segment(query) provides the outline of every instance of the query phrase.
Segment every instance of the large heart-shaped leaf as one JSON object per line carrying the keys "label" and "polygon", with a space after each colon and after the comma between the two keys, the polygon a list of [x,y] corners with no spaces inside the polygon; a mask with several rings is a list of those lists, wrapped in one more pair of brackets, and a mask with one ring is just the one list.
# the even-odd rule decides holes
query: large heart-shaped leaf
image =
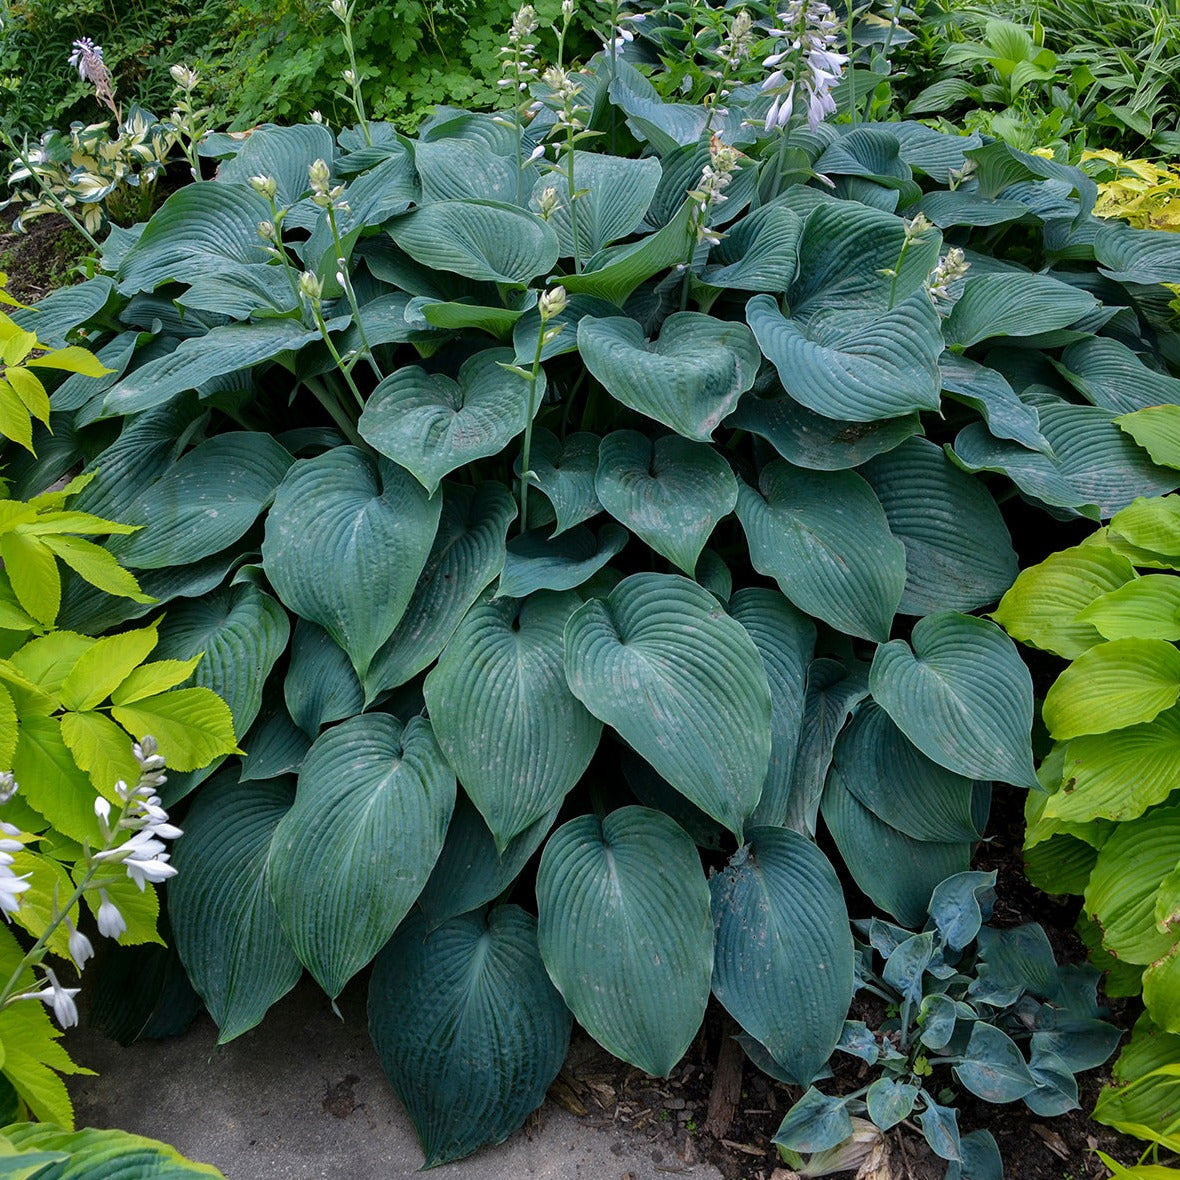
{"label": "large heart-shaped leaf", "polygon": [[523,598],[538,590],[570,590],[581,586],[623,549],[629,539],[627,531],[611,520],[599,527],[597,536],[587,527],[578,526],[554,538],[546,537],[543,530],[535,529],[517,536],[508,542],[504,566],[496,591],[497,596]]}
{"label": "large heart-shaped leaf", "polygon": [[392,633],[404,614],[431,549],[441,511],[442,497],[429,498],[409,473],[387,460],[374,461],[356,448],[340,446],[314,459],[299,461],[289,470],[267,518],[263,555],[267,576],[287,607],[321,625],[347,653],[362,679],[376,651]]}
{"label": "large heart-shaped leaf", "polygon": [[1136,353],[1118,340],[1107,337],[1093,337],[1074,344],[1065,349],[1058,367],[1067,380],[1092,403],[1120,414],[1125,414],[1160,405],[1180,403],[1180,380],[1145,364]]}
{"label": "large heart-shaped leaf", "polygon": [[1096,308],[1098,302],[1088,292],[1045,274],[1010,272],[969,276],[945,324],[945,336],[948,343],[964,348],[997,336],[1027,336],[1065,327]]}
{"label": "large heart-shaped leaf", "polygon": [[499,849],[555,807],[582,776],[598,744],[602,726],[571,693],[565,679],[563,634],[566,622],[581,600],[576,594],[540,593],[523,602],[504,597],[475,607],[464,618],[425,684],[425,697],[438,741],[467,793],[488,824]]}
{"label": "large heart-shaped leaf", "polygon": [[390,237],[414,260],[433,269],[457,273],[471,279],[521,285],[552,270],[560,253],[556,234],[540,217],[514,206],[487,201],[456,200],[432,203],[394,221],[389,227]]}
{"label": "large heart-shaped leaf", "polygon": [[498,154],[484,143],[456,138],[449,138],[436,141],[420,141],[414,145],[414,163],[421,179],[423,203],[456,200],[492,200],[511,205],[521,203],[527,173],[523,176],[516,159]]}
{"label": "large heart-shaped leaf", "polygon": [[432,496],[444,475],[476,459],[499,453],[527,424],[543,399],[545,384],[542,370],[530,407],[528,385],[518,374],[501,367],[514,361],[510,349],[490,349],[469,358],[460,369],[457,380],[413,366],[403,367],[381,382],[367,400],[358,425],[361,434],[376,450],[412,472]]}
{"label": "large heart-shaped leaf", "polygon": [[739,222],[710,253],[711,265],[705,268],[702,278],[707,284],[726,289],[765,292],[783,292],[792,284],[798,264],[798,244],[803,228],[803,219],[792,210],[773,205],[758,210]]}
{"label": "large heart-shaped leaf", "polygon": [[939,317],[925,293],[919,291],[888,311],[870,313],[835,309],[820,311],[806,321],[785,317],[771,295],[757,295],[747,304],[746,315],[762,353],[775,365],[784,388],[797,402],[828,418],[865,422],[897,417],[918,410],[935,410],[939,405],[938,358],[943,349]]}
{"label": "large heart-shaped leaf", "polygon": [[718,521],[733,510],[737,497],[737,482],[728,463],[709,446],[669,434],[652,441],[638,431],[616,431],[604,438],[599,449],[595,489],[598,500],[605,509],[655,550],[692,577],[700,553]]}
{"label": "large heart-shaped leaf", "polygon": [[983,834],[976,829],[972,810],[973,782],[942,767],[924,756],[901,732],[883,709],[871,701],[860,706],[849,726],[842,732],[834,747],[831,774],[838,774],[847,790],[884,823],[917,840],[951,843],[977,841]]}
{"label": "large heart-shaped leaf", "polygon": [[912,636],[913,649],[902,639],[881,645],[874,656],[870,677],[872,695],[916,747],[941,766],[973,779],[992,779],[1037,789],[1030,744],[1033,711],[1031,677],[1010,639],[991,622],[951,611],[927,616],[915,626]]}
{"label": "large heart-shaped leaf", "polygon": [[954,466],[939,447],[924,439],[913,438],[864,465],[863,473],[882,505],[892,533],[901,540],[906,550],[907,585],[898,610],[905,614],[925,614],[947,609],[970,611],[999,599],[1017,576],[1017,560],[1007,528],[995,502],[983,484]]}
{"label": "large heart-shaped leaf", "polygon": [[875,640],[885,640],[905,587],[905,548],[891,532],[883,509],[867,483],[852,471],[820,472],[802,470],[776,459],[761,470],[760,492],[740,483],[736,511],[747,537],[754,569],[775,579],[786,596],[802,610],[845,632]]}
{"label": "large heart-shaped leaf", "polygon": [[242,537],[273,498],[274,493],[293,459],[270,435],[259,432],[231,432],[213,437],[187,454],[161,478],[143,490],[124,515],[123,522],[144,526],[139,533],[110,541],[109,547],[122,564],[137,568],[156,568],[187,564],[218,553]]}
{"label": "large heart-shaped leaf", "polygon": [[[557,196],[557,204],[548,220],[558,236],[562,257],[590,258],[611,243],[632,233],[640,224],[654,195],[661,176],[660,162],[653,157],[637,159],[579,151],[573,153],[574,190],[579,193],[571,217],[567,182],[559,173],[543,176],[533,185],[532,204],[536,208],[545,190],[552,188]],[[562,167],[569,169],[569,160],[567,156]],[[576,252],[574,227],[576,223]]]}
{"label": "large heart-shaped leaf", "polygon": [[281,208],[295,204],[309,189],[308,168],[317,160],[331,161],[336,150],[332,132],[323,124],[305,123],[288,127],[268,125],[255,129],[242,140],[235,155],[219,165],[216,178],[218,182],[245,186],[253,176],[271,177],[277,186],[277,201]]}
{"label": "large heart-shaped leaf", "polygon": [[749,634],[761,656],[771,694],[771,756],[760,799],[747,825],[783,826],[787,813],[788,801],[802,727],[807,670],[816,639],[815,625],[809,618],[798,611],[779,593],[769,588],[747,587],[734,594],[729,604],[729,612]]}
{"label": "large heart-shaped leaf", "polygon": [[375,656],[365,679],[366,704],[372,701],[382,690],[403,685],[432,661],[444,647],[464,615],[499,572],[505,560],[505,538],[509,524],[517,513],[515,501],[505,485],[489,481],[474,487],[447,483],[443,508],[434,544],[400,623]]}
{"label": "large heart-shaped leaf", "polygon": [[[552,506],[555,522],[552,537],[556,536],[596,515],[601,509],[595,490],[595,480],[601,439],[597,435],[585,432],[570,433],[563,441],[544,428],[534,430],[530,457],[531,485],[540,489]],[[518,458],[514,471],[519,478],[521,462]]]}
{"label": "large heart-shaped leaf", "polygon": [[[303,968],[282,928],[268,888],[266,876],[273,832],[295,799],[293,781],[281,780],[240,784],[232,773],[223,773],[203,788],[185,819],[185,837],[177,843],[173,857],[178,874],[167,890],[175,942],[189,976],[218,1027],[221,1045],[259,1024],[268,1008],[298,982]],[[232,825],[224,822],[232,814]]]}
{"label": "large heart-shaped leaf", "polygon": [[677,312],[665,320],[657,340],[646,341],[641,324],[627,317],[583,318],[578,324],[578,345],[585,365],[615,399],[691,439],[708,442],[716,426],[733,410],[742,394],[753,385],[760,357],[753,336],[743,324],[718,320],[698,312]]}
{"label": "large heart-shaped leaf", "polygon": [[757,648],[740,624],[725,614],[717,600],[699,585],[677,575],[635,574],[621,582],[606,599],[591,599],[571,615],[565,633],[566,674],[573,692],[595,716],[610,725],[673,786],[737,836],[758,801],[769,762],[771,701],[766,675]]}
{"label": "large heart-shaped leaf", "polygon": [[853,992],[853,946],[842,892],[834,870],[820,850],[802,835],[782,828],[758,827],[748,833],[749,841],[710,882],[715,939],[714,994],[747,1032],[804,1086],[823,1070],[841,1034]]}
{"label": "large heart-shaped leaf", "polygon": [[384,1070],[413,1121],[428,1168],[468,1155],[479,1147],[506,1139],[541,1102],[561,1067],[570,1043],[571,1016],[546,974],[537,948],[536,921],[517,906],[499,906],[486,913],[465,914],[432,931],[419,914],[412,914],[379,957],[369,985],[369,1029]]}
{"label": "large heart-shaped leaf", "polygon": [[405,726],[388,714],[363,714],[328,731],[314,743],[301,768],[295,802],[275,831],[267,874],[282,924],[299,958],[329,995],[336,997],[350,978],[371,960],[400,923],[421,890],[440,851],[455,801],[455,779],[426,721],[415,717]]}
{"label": "large heart-shaped leaf", "polygon": [[539,949],[547,971],[582,1026],[607,1050],[655,1076],[668,1076],[698,1031],[708,999],[713,963],[713,946],[708,889],[694,843],[674,821],[658,811],[628,806],[601,819],[588,815],[567,822],[550,837],[541,859],[537,881]]}

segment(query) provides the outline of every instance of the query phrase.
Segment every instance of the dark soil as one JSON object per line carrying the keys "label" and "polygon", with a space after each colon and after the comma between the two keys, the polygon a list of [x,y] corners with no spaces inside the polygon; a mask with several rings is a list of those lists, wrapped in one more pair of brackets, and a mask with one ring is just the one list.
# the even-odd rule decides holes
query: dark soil
{"label": "dark soil", "polygon": [[10,207],[0,212],[0,271],[8,274],[7,293],[24,303],[31,304],[43,298],[53,290],[79,282],[84,276],[76,270],[83,258],[89,254],[90,246],[63,216],[55,214],[34,219],[22,233],[12,230],[12,223],[19,212],[19,207]]}

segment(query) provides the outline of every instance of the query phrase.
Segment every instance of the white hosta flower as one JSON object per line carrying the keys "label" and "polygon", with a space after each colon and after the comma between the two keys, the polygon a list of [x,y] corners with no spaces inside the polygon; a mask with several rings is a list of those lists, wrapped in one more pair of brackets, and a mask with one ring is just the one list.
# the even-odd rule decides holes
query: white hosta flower
{"label": "white hosta flower", "polygon": [[351,11],[349,6],[345,0],[331,0],[329,7],[332,14],[343,23],[347,22],[351,16]]}
{"label": "white hosta flower", "polygon": [[83,968],[85,962],[94,956],[94,949],[88,937],[74,927],[68,916],[65,920],[69,934],[68,943],[69,954],[80,972]]}
{"label": "white hosta flower", "polygon": [[965,258],[963,250],[957,247],[951,247],[928,277],[925,286],[928,294],[938,310],[944,314],[956,300],[960,292],[954,289],[955,285],[965,277],[970,265]]}
{"label": "white hosta flower", "polygon": [[78,1025],[78,1011],[74,998],[81,989],[75,988],[65,988],[60,985],[53,970],[46,968],[46,976],[50,986],[37,993],[28,993],[27,998],[39,999],[52,1007],[56,1021],[64,1029]]}
{"label": "white hosta flower", "polygon": [[311,111],[309,117],[312,122],[316,124],[323,124],[324,120],[324,115],[317,109]]}
{"label": "white hosta flower", "polygon": [[801,89],[810,128],[814,131],[827,115],[835,112],[836,104],[831,92],[838,82],[849,59],[848,55],[837,52],[833,47],[840,34],[840,25],[831,8],[820,0],[792,0],[778,18],[777,34],[787,42],[787,47],[765,57],[762,64],[774,71],[762,82],[762,91],[774,93],[774,100],[764,120],[765,130],[785,127],[793,114],[796,88]]}
{"label": "white hosta flower", "polygon": [[72,44],[72,51],[68,59],[69,64],[77,68],[81,79],[97,84],[99,78],[105,70],[102,47],[93,42],[90,38],[83,37],[75,40]]}
{"label": "white hosta flower", "polygon": [[0,829],[4,834],[0,841],[0,910],[4,915],[6,920],[10,921],[9,915],[15,913],[20,907],[20,894],[30,888],[28,879],[32,874],[17,875],[12,871],[13,854],[22,850],[24,846],[20,838],[20,829],[9,823],[0,821]]}
{"label": "white hosta flower", "polygon": [[194,70],[182,64],[174,64],[169,71],[174,81],[181,89],[191,92],[198,84],[199,76]]}
{"label": "white hosta flower", "polygon": [[557,285],[541,294],[538,301],[539,312],[543,323],[561,314],[568,305],[567,292],[563,286]]}
{"label": "white hosta flower", "polygon": [[114,903],[110,901],[105,889],[100,889],[100,905],[96,916],[99,933],[105,937],[117,939],[127,930],[126,922],[120,911]]}

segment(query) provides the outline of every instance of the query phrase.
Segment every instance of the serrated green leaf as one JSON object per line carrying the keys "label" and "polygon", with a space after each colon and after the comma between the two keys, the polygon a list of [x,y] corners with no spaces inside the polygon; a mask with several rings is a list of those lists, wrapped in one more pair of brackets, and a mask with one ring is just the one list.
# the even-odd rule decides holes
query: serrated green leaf
{"label": "serrated green leaf", "polygon": [[81,654],[61,683],[59,695],[62,706],[67,710],[86,711],[94,708],[112,694],[145,659],[158,643],[157,627],[154,623],[148,627],[98,639]]}
{"label": "serrated green leaf", "polygon": [[236,752],[233,717],[225,702],[208,688],[194,687],[178,689],[123,705],[112,706],[111,713],[115,720],[139,740],[148,735],[155,737],[162,755],[172,770],[185,771],[202,768],[219,756]]}

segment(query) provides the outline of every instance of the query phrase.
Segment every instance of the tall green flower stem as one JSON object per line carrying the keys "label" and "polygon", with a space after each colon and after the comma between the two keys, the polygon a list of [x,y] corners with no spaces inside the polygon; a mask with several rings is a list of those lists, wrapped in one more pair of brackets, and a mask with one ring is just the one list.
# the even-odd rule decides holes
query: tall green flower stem
{"label": "tall green flower stem", "polygon": [[531,4],[525,4],[515,14],[510,26],[507,43],[499,49],[500,56],[506,59],[502,64],[503,76],[496,84],[502,89],[511,88],[513,97],[513,118],[511,123],[503,122],[514,129],[516,141],[517,171],[517,203],[524,203],[523,183],[524,171],[528,162],[523,149],[524,125],[522,115],[528,101],[530,83],[538,77],[538,70],[533,63],[536,47],[532,37],[539,24],[536,13]]}
{"label": "tall green flower stem", "polygon": [[894,307],[898,282],[905,257],[911,245],[922,238],[933,226],[923,214],[919,213],[910,221],[905,224],[905,231],[896,265],[883,273],[891,278],[890,293],[888,307],[889,311]]}
{"label": "tall green flower stem", "polygon": [[89,244],[97,255],[101,250],[100,244],[85,227],[80,220],[62,201],[36,170],[26,153],[6,131],[0,131],[0,139],[20,162],[42,193],[57,210]]}
{"label": "tall green flower stem", "polygon": [[570,73],[556,65],[545,71],[543,82],[550,89],[551,97],[557,101],[557,125],[565,130],[565,146],[562,162],[557,169],[565,177],[575,273],[581,273],[583,264],[578,231],[577,200],[582,194],[576,189],[575,166],[575,149],[579,140],[594,133],[587,131],[583,117],[587,109],[576,104],[576,99],[583,86]]}
{"label": "tall green flower stem", "polygon": [[520,476],[521,532],[527,531],[528,523],[527,503],[529,483],[536,475],[531,469],[531,448],[534,418],[538,408],[536,403],[538,382],[541,374],[541,360],[544,347],[558,335],[564,326],[560,324],[550,328],[549,322],[564,311],[568,303],[564,287],[556,286],[541,295],[538,304],[540,323],[537,343],[531,369],[508,365],[503,366],[523,377],[527,383],[527,405],[528,411],[521,458],[521,472]]}
{"label": "tall green flower stem", "polygon": [[707,104],[707,117],[703,134],[711,134],[715,115],[729,95],[730,82],[749,56],[753,43],[753,21],[746,9],[738,9],[730,19],[727,31],[715,53],[722,63],[713,100]]}
{"label": "tall green flower stem", "polygon": [[344,0],[331,0],[330,10],[342,24],[344,42],[350,63],[349,68],[344,71],[343,78],[350,89],[349,103],[353,108],[361,128],[367,146],[372,146],[373,142],[364,104],[361,84],[362,80],[356,56],[352,29],[353,5]]}
{"label": "tall green flower stem", "polygon": [[316,398],[343,434],[352,445],[363,448],[364,444],[354,424],[341,404],[339,398],[317,378],[304,378],[304,384]]}
{"label": "tall green flower stem", "polygon": [[341,206],[330,202],[327,206],[327,215],[336,251],[338,268],[336,278],[347,298],[362,347],[362,353],[377,381],[383,380],[383,374],[378,365],[365,331],[359,307],[352,284],[343,246],[339,232],[336,214],[338,208],[347,209],[346,205]]}
{"label": "tall green flower stem", "polygon": [[727,200],[724,190],[732,181],[733,173],[737,170],[740,153],[714,136],[709,144],[710,162],[704,168],[696,187],[687,193],[694,206],[688,227],[687,255],[680,268],[683,274],[681,297],[681,311],[686,310],[689,296],[693,260],[698,246],[705,242],[711,247],[720,243],[723,235],[708,225],[708,219],[713,206]]}
{"label": "tall green flower stem", "polygon": [[359,411],[363,411],[365,404],[364,398],[352,377],[350,365],[345,362],[330,335],[322,310],[323,287],[321,281],[311,271],[304,271],[300,277],[299,290],[301,296],[311,310],[314,321],[338,369],[342,375],[352,394]]}

